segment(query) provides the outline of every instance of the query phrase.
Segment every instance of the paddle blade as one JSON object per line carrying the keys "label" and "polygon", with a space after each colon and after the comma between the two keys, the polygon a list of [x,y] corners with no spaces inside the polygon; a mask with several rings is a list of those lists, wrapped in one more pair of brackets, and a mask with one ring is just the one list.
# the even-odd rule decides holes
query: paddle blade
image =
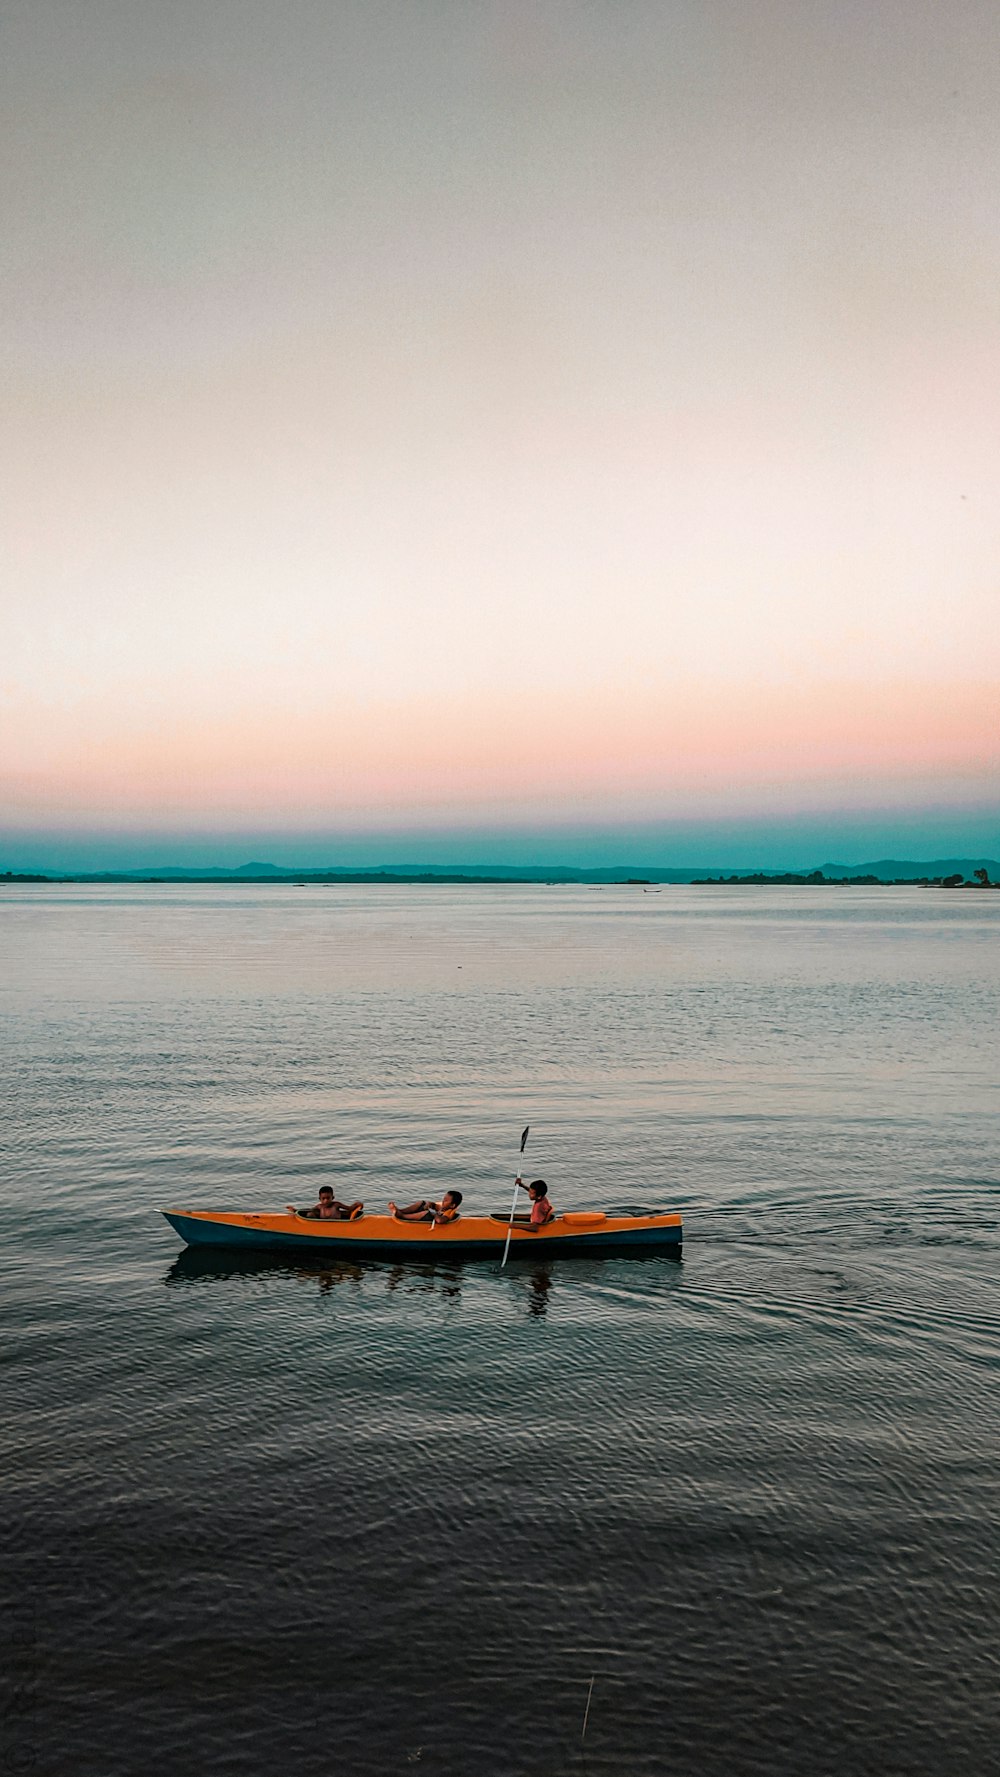
{"label": "paddle blade", "polygon": [[525,1126],[521,1137],[520,1146],[520,1151],[523,1155],[527,1140],[530,1126]]}

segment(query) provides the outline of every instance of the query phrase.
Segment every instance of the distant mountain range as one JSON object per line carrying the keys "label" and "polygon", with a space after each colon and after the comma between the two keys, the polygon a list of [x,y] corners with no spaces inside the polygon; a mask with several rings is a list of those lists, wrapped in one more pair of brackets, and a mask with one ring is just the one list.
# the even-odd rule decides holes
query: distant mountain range
{"label": "distant mountain range", "polygon": [[886,859],[851,865],[828,863],[808,869],[703,866],[671,869],[637,865],[586,869],[562,866],[449,865],[374,865],[369,868],[296,868],[255,861],[233,868],[172,866],[104,872],[0,870],[0,880],[59,881],[83,883],[166,882],[384,883],[389,882],[457,883],[462,882],[584,884],[681,884],[722,878],[755,879],[789,878],[796,880],[818,875],[830,882],[864,877],[886,883],[937,880],[952,876],[971,878],[974,870],[985,869],[992,883],[1000,879],[1000,860],[981,858],[950,858],[925,861]]}

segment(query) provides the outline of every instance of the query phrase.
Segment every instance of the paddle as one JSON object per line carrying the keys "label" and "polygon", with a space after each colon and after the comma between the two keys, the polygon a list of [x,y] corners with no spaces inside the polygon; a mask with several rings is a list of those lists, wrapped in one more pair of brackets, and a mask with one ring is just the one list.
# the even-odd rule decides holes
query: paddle
{"label": "paddle", "polygon": [[[517,1196],[520,1185],[520,1175],[519,1170],[515,1181],[510,1216],[501,1268],[506,1267],[517,1201]],[[520,1154],[522,1157],[525,1148],[530,1126],[525,1126],[520,1140]]]}

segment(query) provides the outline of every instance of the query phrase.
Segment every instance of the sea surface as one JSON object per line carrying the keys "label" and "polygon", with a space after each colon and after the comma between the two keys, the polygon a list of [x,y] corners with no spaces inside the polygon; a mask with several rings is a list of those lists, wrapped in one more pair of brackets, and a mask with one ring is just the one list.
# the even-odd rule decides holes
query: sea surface
{"label": "sea surface", "polygon": [[[1000,1771],[1000,1099],[1000,895],[913,889],[473,886],[39,887],[0,890],[3,1041],[2,1544],[4,1599],[0,1771],[50,1777],[475,1777],[766,1777],[983,1777]],[[642,1202],[684,1212],[684,1259],[660,1257],[466,1264],[290,1263],[186,1254],[158,1212],[166,1205],[261,1208],[310,1201],[323,1181],[371,1205],[461,1187],[468,1210],[506,1209],[523,1125],[528,1175],[546,1177],[556,1208]]]}

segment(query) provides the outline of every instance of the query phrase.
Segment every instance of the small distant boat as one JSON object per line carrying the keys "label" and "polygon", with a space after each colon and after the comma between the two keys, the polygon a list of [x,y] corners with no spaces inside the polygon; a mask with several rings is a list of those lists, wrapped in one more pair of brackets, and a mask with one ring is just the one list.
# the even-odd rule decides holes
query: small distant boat
{"label": "small distant boat", "polygon": [[[461,1216],[446,1225],[400,1221],[386,1214],[365,1214],[352,1221],[323,1221],[285,1212],[275,1213],[169,1209],[162,1212],[170,1225],[188,1245],[279,1251],[306,1251],[366,1257],[416,1258],[445,1254],[453,1258],[500,1258],[507,1238],[509,1215]],[[565,1212],[534,1232],[523,1218],[513,1221],[510,1256],[596,1254],[629,1251],[681,1251],[683,1218],[678,1214],[653,1211],[612,1211],[581,1210]]]}

